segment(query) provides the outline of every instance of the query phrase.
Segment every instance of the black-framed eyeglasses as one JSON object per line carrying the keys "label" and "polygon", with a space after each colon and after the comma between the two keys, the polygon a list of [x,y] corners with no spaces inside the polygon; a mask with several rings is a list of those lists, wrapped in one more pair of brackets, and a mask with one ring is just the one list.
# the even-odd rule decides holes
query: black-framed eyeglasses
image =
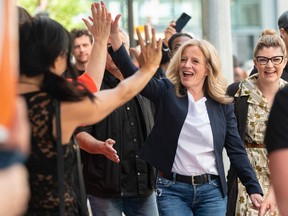
{"label": "black-framed eyeglasses", "polygon": [[261,65],[264,65],[268,64],[269,60],[271,60],[271,62],[275,65],[281,64],[284,58],[284,56],[275,56],[271,58],[269,58],[262,56],[258,56],[255,58],[257,62]]}

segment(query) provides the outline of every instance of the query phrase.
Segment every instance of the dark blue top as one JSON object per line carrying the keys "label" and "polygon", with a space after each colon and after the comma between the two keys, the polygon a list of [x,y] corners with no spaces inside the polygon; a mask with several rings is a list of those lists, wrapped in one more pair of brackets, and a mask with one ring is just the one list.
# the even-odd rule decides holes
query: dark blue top
{"label": "dark blue top", "polygon": [[[141,152],[141,157],[161,171],[166,173],[170,173],[173,165],[180,133],[188,112],[188,96],[181,97],[177,97],[175,92],[174,85],[167,79],[158,80],[153,77],[141,93],[155,104],[156,109],[155,124],[144,145]],[[220,178],[223,196],[227,196],[227,186],[224,169],[222,153],[224,146],[232,166],[236,169],[241,181],[246,187],[249,194],[257,193],[262,194],[262,191],[250,163],[245,149],[238,132],[236,120],[232,104],[226,105],[221,104],[215,101],[206,95],[207,100],[206,105],[213,135],[213,139],[215,152],[216,164]],[[124,73],[125,78],[132,75],[137,69],[131,61],[123,45],[112,56],[113,60],[118,68],[125,67],[126,69],[121,69]]]}

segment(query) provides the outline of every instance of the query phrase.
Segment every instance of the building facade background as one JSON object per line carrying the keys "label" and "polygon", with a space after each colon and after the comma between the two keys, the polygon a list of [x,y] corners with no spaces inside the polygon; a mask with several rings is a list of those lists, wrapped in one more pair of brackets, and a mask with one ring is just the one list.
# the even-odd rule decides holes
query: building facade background
{"label": "building facade background", "polygon": [[[156,28],[159,36],[163,36],[163,32],[171,20],[175,20],[180,16],[183,11],[192,16],[192,18],[185,27],[183,31],[191,33],[196,37],[202,37],[202,14],[201,12],[202,0],[130,0],[105,0],[105,2],[112,14],[122,13],[121,26],[128,31],[129,27],[129,20],[133,19],[134,28],[148,24]],[[278,16],[283,12],[288,9],[288,0],[230,0],[232,37],[232,46],[233,54],[237,56],[241,62],[249,60],[253,57],[253,48],[257,41],[261,31],[266,28],[272,28],[278,31],[277,22]],[[132,16],[128,11],[132,8]]]}
{"label": "building facade background", "polygon": [[[279,32],[277,22],[278,18],[284,11],[288,10],[288,0],[227,0],[223,3],[224,0],[126,0],[104,0],[112,14],[122,13],[121,26],[128,31],[131,29],[148,24],[154,27],[162,38],[165,29],[169,24],[171,20],[175,20],[180,16],[183,11],[193,17],[188,23],[183,30],[199,38],[203,37],[202,30],[207,23],[217,23],[206,19],[204,11],[216,11],[212,9],[203,10],[202,5],[215,6],[221,13],[209,14],[209,19],[216,19],[224,21],[223,26],[217,27],[215,32],[215,25],[209,34],[211,41],[215,36],[220,38],[220,45],[218,41],[215,47],[220,50],[218,50],[222,59],[222,65],[227,68],[222,68],[229,83],[233,82],[232,61],[231,51],[242,63],[249,61],[253,58],[253,50],[256,44],[262,30],[266,28],[272,28]],[[226,32],[227,23],[231,24],[231,40],[225,42],[225,37],[220,37],[216,34],[230,34],[230,29]],[[223,152],[225,170],[228,171],[230,164],[226,152]],[[223,10],[226,10],[230,8],[230,16],[224,15]],[[221,9],[221,4],[230,4],[226,7]],[[226,23],[225,17],[232,20]],[[134,34],[130,32],[130,38]],[[131,41],[133,46],[134,40]],[[226,44],[231,42],[231,44]]]}

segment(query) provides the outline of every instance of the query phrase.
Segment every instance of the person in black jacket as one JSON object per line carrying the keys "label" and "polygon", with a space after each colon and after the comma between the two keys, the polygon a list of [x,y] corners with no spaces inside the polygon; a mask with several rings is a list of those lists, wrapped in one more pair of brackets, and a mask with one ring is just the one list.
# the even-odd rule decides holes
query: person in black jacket
{"label": "person in black jacket", "polygon": [[[278,25],[280,33],[280,36],[283,40],[286,46],[287,51],[288,49],[288,10],[283,13],[282,14],[278,19]],[[287,81],[288,81],[288,65],[287,63],[283,70],[283,72],[281,76],[281,78]],[[250,74],[251,75],[258,73],[257,69],[254,67]]]}
{"label": "person in black jacket", "polygon": [[288,162],[288,150],[287,152],[288,144],[288,138],[287,134],[288,128],[288,86],[286,86],[277,93],[271,110],[267,125],[266,133],[265,138],[266,147],[268,152],[269,163],[269,167],[271,172],[271,178],[273,182],[278,207],[282,215],[288,215],[288,186],[287,188],[288,174],[287,164]]}
{"label": "person in black jacket", "polygon": [[[77,134],[77,138],[81,145],[89,145],[89,143],[98,143],[101,154],[94,154],[82,151],[83,172],[85,184],[93,215],[121,215],[122,211],[126,216],[135,216],[139,215],[154,216],[158,215],[155,192],[154,194],[155,171],[153,167],[139,158],[139,154],[144,142],[152,127],[154,122],[150,101],[139,95],[138,95],[113,112],[107,117],[97,124],[81,129],[81,132]],[[107,55],[106,66],[104,76],[102,83],[101,90],[106,89],[110,89],[116,87],[124,78],[121,72],[116,66],[109,55]],[[128,34],[123,30],[121,30],[121,41],[127,50],[129,49],[129,41]],[[111,50],[111,42],[108,41],[107,47]],[[110,38],[114,36],[111,33]]]}

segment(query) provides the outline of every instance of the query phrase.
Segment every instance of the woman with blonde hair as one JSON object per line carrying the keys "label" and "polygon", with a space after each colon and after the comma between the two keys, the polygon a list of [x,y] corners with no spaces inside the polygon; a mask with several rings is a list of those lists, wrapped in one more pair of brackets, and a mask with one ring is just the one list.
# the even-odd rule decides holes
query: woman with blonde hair
{"label": "woman with blonde hair", "polygon": [[254,50],[254,64],[257,69],[258,73],[250,76],[241,82],[231,84],[228,89],[228,94],[234,97],[235,114],[237,119],[239,133],[243,141],[251,164],[256,174],[258,180],[263,190],[265,199],[261,206],[260,212],[252,206],[248,198],[247,189],[239,182],[237,182],[235,170],[230,169],[228,174],[229,194],[231,194],[229,202],[227,215],[264,215],[268,209],[271,215],[279,215],[276,204],[273,188],[270,181],[270,175],[268,167],[267,153],[264,142],[267,121],[274,98],[279,89],[283,88],[288,83],[281,78],[282,73],[287,61],[287,53],[285,45],[283,41],[277,34],[275,30],[270,29],[263,30]]}
{"label": "woman with blonde hair", "polygon": [[[261,189],[254,172],[250,164],[245,150],[237,130],[237,125],[230,98],[225,95],[226,89],[226,83],[221,71],[221,64],[219,56],[214,47],[205,40],[190,39],[182,45],[173,57],[167,70],[167,79],[158,80],[153,77],[140,94],[150,99],[156,106],[155,119],[155,124],[142,149],[140,157],[155,167],[159,171],[156,184],[157,204],[160,215],[225,215],[226,210],[227,190],[222,154],[225,147],[231,162],[238,172],[241,180],[247,187],[252,200],[257,208],[262,200]],[[127,76],[131,75],[138,69],[132,65],[123,47],[114,47],[112,42],[113,52],[112,57],[118,68]]]}
{"label": "woman with blonde hair", "polygon": [[[231,102],[231,98],[227,97],[226,94],[227,83],[221,71],[221,64],[220,59],[215,49],[208,41],[202,40],[190,40],[189,43],[184,47],[191,46],[198,47],[203,54],[206,60],[206,72],[205,76],[207,76],[203,84],[203,90],[207,92],[209,96],[220,103],[224,103],[225,104]],[[181,76],[179,73],[179,66],[182,60],[182,55],[178,54],[171,60],[171,66],[167,70],[167,77],[171,82],[171,83],[175,85],[176,94],[179,96],[183,96],[180,91],[183,87],[183,83],[181,81]],[[208,58],[210,62],[207,62]],[[183,47],[182,50],[183,53]]]}

